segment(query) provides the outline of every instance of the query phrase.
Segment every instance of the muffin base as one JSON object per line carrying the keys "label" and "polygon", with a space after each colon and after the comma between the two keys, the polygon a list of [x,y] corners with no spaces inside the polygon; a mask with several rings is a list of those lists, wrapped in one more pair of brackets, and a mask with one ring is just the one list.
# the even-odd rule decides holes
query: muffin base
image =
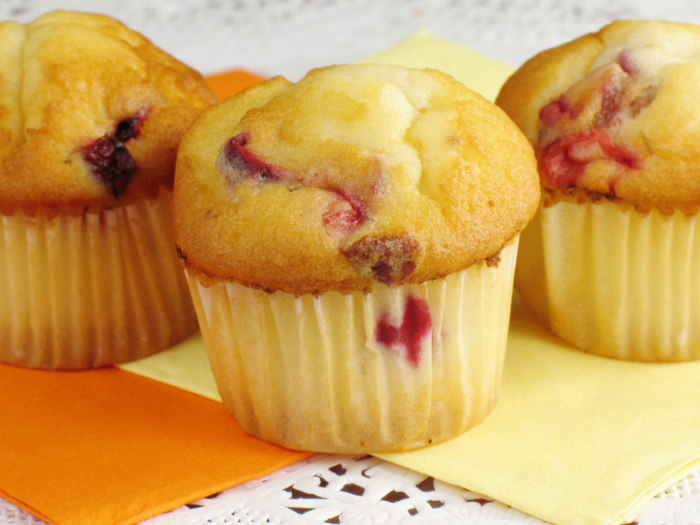
{"label": "muffin base", "polygon": [[540,320],[555,333],[581,350],[598,355],[627,360],[651,362],[689,361],[700,358],[700,309],[696,308],[700,297],[700,229],[696,227],[695,216],[686,216],[678,212],[669,216],[654,210],[644,215],[624,203],[610,201],[578,203],[561,200],[550,206],[540,206],[536,216],[523,233],[516,271],[515,288]]}
{"label": "muffin base", "polygon": [[[452,438],[484,420],[493,408],[499,391],[507,336],[517,239],[502,250],[497,268],[481,263],[447,277],[420,284],[395,287],[379,286],[369,294],[328,292],[317,296],[255,290],[233,282],[202,283],[193,271],[187,275],[212,368],[224,404],[248,433],[288,448],[323,452],[360,453],[411,449]],[[414,336],[425,328],[425,322],[407,312],[409,303],[424,305],[429,313],[430,323],[419,344],[409,343],[412,336],[398,337],[393,345],[382,342],[380,325],[403,333],[403,327]]]}
{"label": "muffin base", "polygon": [[35,216],[28,216],[21,212],[2,217],[3,231],[0,237],[0,362],[27,367],[51,369],[83,369],[128,362],[163,350],[197,330],[196,318],[182,268],[176,254],[172,226],[172,192],[163,189],[156,199],[102,211],[73,216],[65,212],[51,217],[44,211]]}

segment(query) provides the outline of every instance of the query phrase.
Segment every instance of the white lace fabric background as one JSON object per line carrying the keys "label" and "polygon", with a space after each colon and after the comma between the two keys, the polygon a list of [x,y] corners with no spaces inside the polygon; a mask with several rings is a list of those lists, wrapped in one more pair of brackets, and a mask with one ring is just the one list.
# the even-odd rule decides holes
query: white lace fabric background
{"label": "white lace fabric background", "polygon": [[[517,66],[537,52],[598,28],[610,21],[621,18],[653,18],[700,23],[700,2],[693,0],[654,2],[635,0],[448,0],[120,0],[89,1],[85,0],[0,0],[0,20],[11,19],[25,22],[56,8],[105,12],[148,36],[157,45],[202,72],[209,74],[239,66],[266,76],[281,74],[295,81],[313,67],[351,62],[388,47],[421,27]],[[147,520],[147,525],[216,523],[280,523],[388,523],[537,524],[542,522],[490,499],[367,456],[359,457],[321,455],[273,474]],[[630,522],[641,525],[700,524],[700,474],[695,473],[652,499]],[[38,524],[43,523],[0,497],[0,525]]]}

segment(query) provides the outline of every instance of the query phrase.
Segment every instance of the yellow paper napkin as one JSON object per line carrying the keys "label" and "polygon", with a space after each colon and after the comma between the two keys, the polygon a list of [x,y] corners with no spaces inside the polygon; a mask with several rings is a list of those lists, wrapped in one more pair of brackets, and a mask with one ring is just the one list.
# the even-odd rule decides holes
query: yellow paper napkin
{"label": "yellow paper napkin", "polygon": [[438,37],[427,30],[423,29],[411,35],[390,48],[364,58],[359,62],[368,63],[381,63],[402,65],[406,67],[421,68],[428,67],[446,72],[462,82],[469,87],[491,101],[495,100],[501,86],[514,70],[514,66],[483,55],[450,40]]}
{"label": "yellow paper napkin", "polygon": [[119,368],[144,376],[167,383],[217,401],[221,400],[210,366],[201,334],[198,332],[182,342],[165,351],[134,362],[119,365]]}
{"label": "yellow paper napkin", "polygon": [[[527,513],[559,525],[603,525],[621,522],[661,489],[688,475],[700,465],[700,362],[659,365],[620,362],[579,353],[541,327],[522,303],[515,299],[501,397],[493,414],[483,424],[449,442],[409,453],[380,455],[384,459],[494,498]],[[387,51],[366,58],[368,62],[393,63],[415,67],[432,67],[446,71],[492,100],[513,68],[421,30]],[[209,370],[202,340],[196,336],[175,349],[123,367],[218,400],[218,394]]]}

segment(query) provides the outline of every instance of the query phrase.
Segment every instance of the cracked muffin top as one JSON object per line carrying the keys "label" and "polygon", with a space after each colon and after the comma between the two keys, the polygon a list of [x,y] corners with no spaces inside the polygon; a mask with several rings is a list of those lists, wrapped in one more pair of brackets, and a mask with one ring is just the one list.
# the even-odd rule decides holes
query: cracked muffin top
{"label": "cracked muffin top", "polygon": [[10,214],[19,208],[29,213],[44,209],[83,211],[87,208],[101,209],[145,196],[154,196],[162,184],[171,188],[178,142],[185,130],[203,109],[217,101],[201,75],[157,48],[147,39],[108,16],[56,10],[25,25],[11,21],[0,23],[0,212]]}
{"label": "cracked muffin top", "polygon": [[628,202],[643,212],[655,208],[666,214],[677,210],[694,215],[700,206],[700,91],[700,27],[689,24],[656,21],[628,20],[613,22],[600,30],[539,54],[529,60],[505,83],[496,101],[524,132],[535,148],[543,187],[548,194],[584,200],[613,199]]}
{"label": "cracked muffin top", "polygon": [[295,85],[278,76],[255,86],[205,111],[184,137],[178,154],[175,181],[175,231],[179,252],[189,270],[214,278],[230,279],[252,287],[297,294],[360,290],[369,292],[376,283],[392,285],[423,282],[465,269],[479,260],[497,265],[500,248],[516,236],[533,216],[540,196],[535,160],[531,145],[501,110],[443,72],[381,65],[346,65],[313,70]]}

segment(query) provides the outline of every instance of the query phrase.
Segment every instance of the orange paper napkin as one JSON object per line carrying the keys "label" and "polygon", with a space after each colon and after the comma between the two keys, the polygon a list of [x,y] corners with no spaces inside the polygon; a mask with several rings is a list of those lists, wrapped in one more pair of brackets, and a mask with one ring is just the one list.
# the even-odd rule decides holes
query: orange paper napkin
{"label": "orange paper napkin", "polygon": [[[134,523],[273,471],[302,459],[311,454],[287,450],[258,440],[244,433],[222,404],[181,389],[115,368],[78,372],[50,372],[0,365],[0,495],[49,523],[60,524],[120,525]],[[250,72],[236,71],[212,76],[212,86],[220,97],[224,98],[260,80]]]}
{"label": "orange paper napkin", "polygon": [[0,364],[0,492],[5,498],[50,523],[67,524],[113,525],[134,523],[270,472],[306,457],[308,453],[289,451],[246,435],[221,404],[177,388],[113,368],[83,372],[57,372],[30,370]]}
{"label": "orange paper napkin", "polygon": [[207,76],[207,81],[211,87],[221,100],[223,100],[250,86],[263,80],[263,77],[257,75],[251,72],[243,70],[233,70],[218,73]]}

